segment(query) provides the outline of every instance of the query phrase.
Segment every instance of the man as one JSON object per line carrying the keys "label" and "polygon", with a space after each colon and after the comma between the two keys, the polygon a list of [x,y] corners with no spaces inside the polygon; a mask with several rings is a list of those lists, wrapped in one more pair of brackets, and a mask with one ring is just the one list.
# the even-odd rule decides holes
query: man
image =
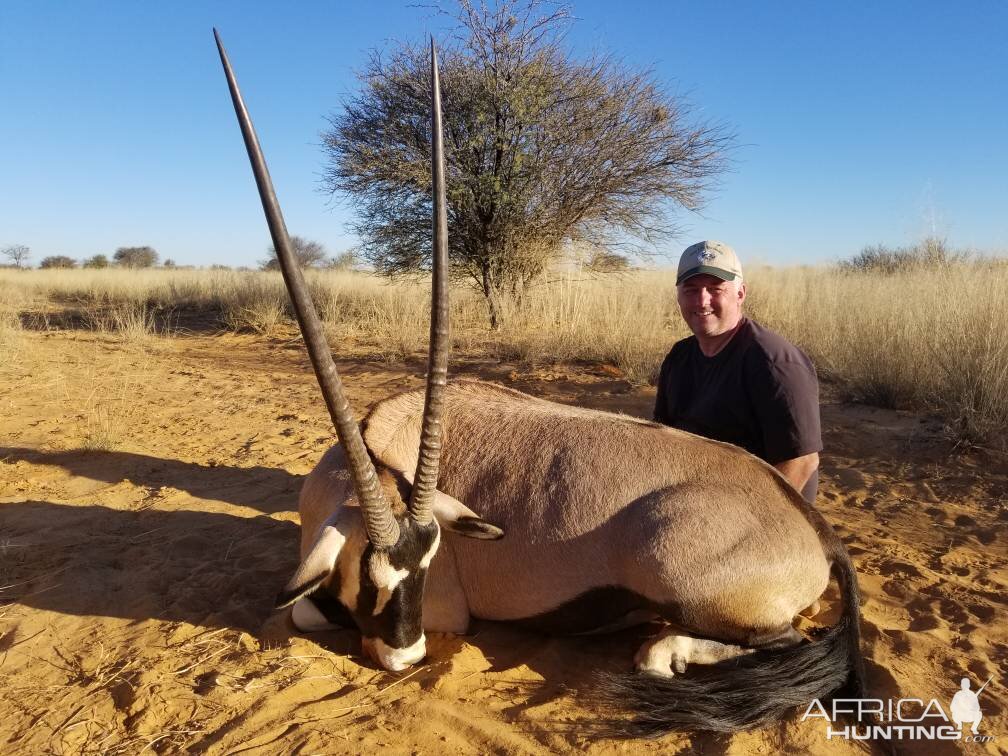
{"label": "man", "polygon": [[654,415],[655,421],[742,447],[774,466],[810,503],[815,501],[818,483],[818,452],[822,450],[818,397],[818,384],[814,367],[806,355],[789,341],[743,316],[742,307],[746,294],[741,265],[733,249],[719,241],[703,241],[686,248],[679,261],[677,280],[677,299],[681,314],[694,335],[676,343],[661,365]]}

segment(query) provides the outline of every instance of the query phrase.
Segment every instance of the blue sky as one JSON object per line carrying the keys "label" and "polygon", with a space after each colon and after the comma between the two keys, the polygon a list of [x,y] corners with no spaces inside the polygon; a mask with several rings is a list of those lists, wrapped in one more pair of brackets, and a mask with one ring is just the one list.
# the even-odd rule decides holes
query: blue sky
{"label": "blue sky", "polygon": [[[345,228],[349,211],[319,190],[325,117],[357,86],[353,71],[363,66],[369,51],[401,39],[443,34],[446,18],[410,2],[192,3],[84,2],[53,3],[4,0],[0,5],[0,78],[4,115],[0,120],[0,246],[17,243],[31,246],[34,260],[55,253],[81,258],[124,246],[149,245],[181,264],[253,265],[265,256],[269,238],[212,40],[213,25],[222,35],[259,133],[291,231],[323,242],[334,255],[355,243]],[[651,67],[673,90],[687,96],[702,117],[726,123],[739,134],[734,166],[701,214],[681,214],[687,232],[665,249],[673,255],[696,238],[720,238],[732,244],[746,260],[785,263],[838,259],[872,243],[907,244],[936,229],[954,244],[1008,255],[1008,45],[1008,5],[996,2],[888,2],[884,3],[768,2],[621,3],[576,1],[576,20],[568,39],[575,52],[610,50],[630,65]]]}

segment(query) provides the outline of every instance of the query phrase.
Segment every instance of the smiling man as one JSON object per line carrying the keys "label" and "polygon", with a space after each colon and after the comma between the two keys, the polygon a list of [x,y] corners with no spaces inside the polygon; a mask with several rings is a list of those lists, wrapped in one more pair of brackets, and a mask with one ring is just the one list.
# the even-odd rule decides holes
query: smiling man
{"label": "smiling man", "polygon": [[676,343],[662,363],[653,418],[658,422],[742,447],[774,466],[808,501],[814,502],[817,490],[819,454],[822,449],[817,378],[813,364],[803,352],[781,336],[757,324],[742,314],[746,293],[740,261],[731,247],[719,241],[703,241],[686,248],[679,261],[677,280],[677,299],[681,314],[694,335]]}

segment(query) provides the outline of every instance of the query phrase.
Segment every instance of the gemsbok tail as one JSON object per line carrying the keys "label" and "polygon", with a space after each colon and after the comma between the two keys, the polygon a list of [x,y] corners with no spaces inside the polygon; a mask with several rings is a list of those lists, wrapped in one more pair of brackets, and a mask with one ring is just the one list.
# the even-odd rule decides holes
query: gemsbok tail
{"label": "gemsbok tail", "polygon": [[816,639],[785,649],[762,651],[707,668],[695,678],[691,676],[661,677],[645,674],[602,675],[592,696],[612,710],[630,711],[632,717],[607,720],[603,726],[608,733],[626,737],[658,737],[676,731],[709,731],[729,733],[759,728],[784,719],[799,707],[804,710],[813,699],[825,699],[842,691],[843,697],[860,698],[864,692],[864,664],[860,648],[860,597],[855,570],[846,549],[830,529],[823,539],[827,558],[831,560],[841,587],[843,610],[840,621]]}

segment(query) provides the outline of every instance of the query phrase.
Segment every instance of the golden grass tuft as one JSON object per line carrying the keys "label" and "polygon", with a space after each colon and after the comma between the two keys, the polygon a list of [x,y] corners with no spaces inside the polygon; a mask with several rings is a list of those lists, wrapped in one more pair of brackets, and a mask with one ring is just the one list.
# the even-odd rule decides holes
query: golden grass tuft
{"label": "golden grass tuft", "polygon": [[99,404],[88,408],[82,423],[80,433],[80,449],[86,451],[105,452],[117,450],[123,445],[125,437],[123,423],[116,407]]}
{"label": "golden grass tuft", "polygon": [[[82,319],[92,330],[117,334],[123,342],[135,344],[143,344],[159,333],[155,310],[142,301],[122,301],[106,306],[95,306],[87,307],[82,310]],[[162,335],[167,335],[168,328],[163,326],[160,330]]]}
{"label": "golden grass tuft", "polygon": [[287,319],[285,309],[287,300],[286,293],[273,277],[248,275],[237,279],[221,304],[221,318],[227,327],[235,332],[249,331],[269,337],[275,335],[278,329]]}
{"label": "golden grass tuft", "polygon": [[75,408],[78,437],[76,447],[86,451],[105,452],[123,449],[136,434],[135,423],[143,408],[136,398],[141,395],[149,374],[149,354],[142,348],[120,354],[105,370],[101,371],[89,366],[75,372],[66,379],[90,387],[82,404]]}

